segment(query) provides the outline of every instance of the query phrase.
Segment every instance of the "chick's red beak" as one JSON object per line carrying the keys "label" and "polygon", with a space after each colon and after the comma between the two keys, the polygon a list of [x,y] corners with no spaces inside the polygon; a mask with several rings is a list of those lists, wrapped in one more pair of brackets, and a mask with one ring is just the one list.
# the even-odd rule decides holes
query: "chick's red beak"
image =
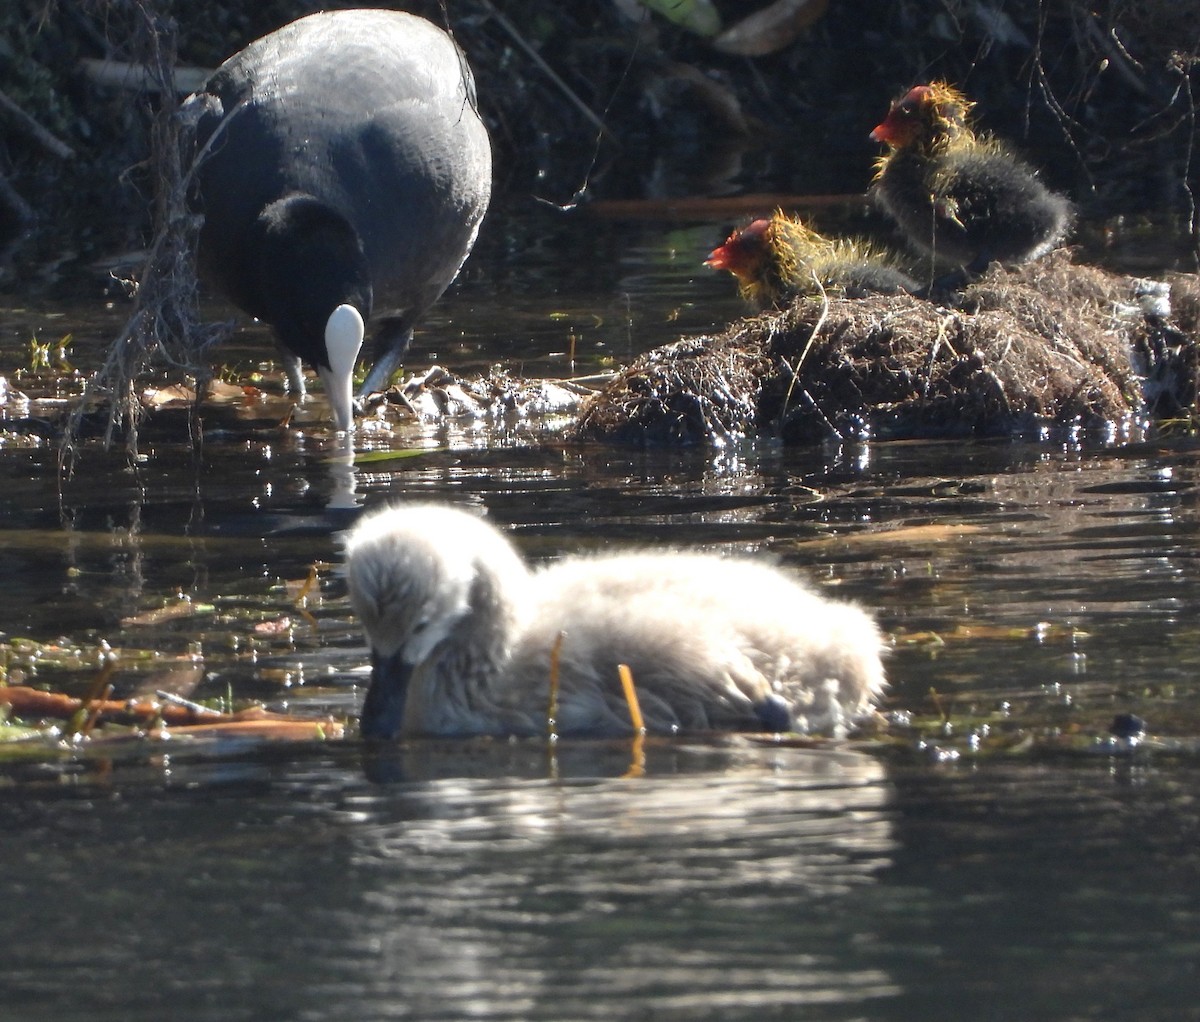
{"label": "chick's red beak", "polygon": [[920,130],[916,117],[918,111],[927,108],[932,100],[932,92],[930,86],[915,86],[903,97],[892,105],[887,116],[870,134],[871,140],[899,147],[904,147],[912,142]]}
{"label": "chick's red beak", "polygon": [[703,264],[717,270],[725,270],[741,278],[753,275],[761,258],[766,245],[766,234],[771,222],[764,219],[755,221],[746,228],[733,232],[722,245],[712,251]]}
{"label": "chick's red beak", "polygon": [[871,132],[869,137],[872,141],[884,143],[888,141],[888,135],[886,121],[876,126]]}
{"label": "chick's red beak", "polygon": [[736,260],[732,240],[718,247],[711,252],[703,265],[719,270],[731,270]]}
{"label": "chick's red beak", "polygon": [[869,137],[872,141],[899,146],[907,137],[907,133],[903,129],[900,119],[891,111],[888,116],[872,130]]}

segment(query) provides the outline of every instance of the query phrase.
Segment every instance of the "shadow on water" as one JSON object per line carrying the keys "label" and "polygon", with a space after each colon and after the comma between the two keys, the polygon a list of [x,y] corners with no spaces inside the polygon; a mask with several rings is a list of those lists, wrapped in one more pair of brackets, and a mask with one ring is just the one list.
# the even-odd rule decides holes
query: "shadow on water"
{"label": "shadow on water", "polygon": [[[1193,442],[1116,446],[1078,434],[995,442],[903,443],[785,449],[765,439],[723,449],[660,451],[565,446],[542,424],[497,419],[418,424],[395,417],[358,437],[359,454],[404,449],[412,456],[344,463],[315,401],[287,428],[277,372],[265,368],[259,395],[200,409],[201,448],[188,445],[187,412],[159,413],[143,435],[139,463],[88,446],[72,480],[59,481],[54,447],[29,435],[0,444],[0,610],[8,680],[83,692],[114,650],[117,697],[179,687],[192,699],[255,699],[305,715],[354,718],[366,677],[366,652],[346,601],[337,535],[359,508],[388,500],[446,500],[487,511],[536,560],[582,549],[685,544],[770,557],[876,612],[891,639],[888,742],[801,748],[739,740],[648,744],[640,761],[627,744],[420,743],[367,751],[355,738],[319,743],[97,737],[74,745],[47,738],[0,743],[0,932],[5,1009],[20,1019],[539,1019],[1186,1018],[1197,994],[1196,759],[1189,746],[1146,745],[1117,756],[1106,738],[1115,713],[1138,713],[1156,737],[1192,740],[1200,733],[1199,463]],[[729,284],[698,265],[729,225],[597,225],[582,256],[576,225],[537,223],[526,243],[495,233],[420,337],[412,361],[478,373],[500,359],[547,377],[595,371],[656,344],[719,327],[741,311]],[[71,336],[81,365],[102,348],[122,313],[90,278],[91,296],[8,302],[1,348],[19,390],[29,337]],[[257,372],[267,356],[263,333],[247,328],[224,354],[232,368]],[[1072,742],[1069,755],[1029,754],[1032,736]],[[315,564],[319,584],[298,602],[297,592]]]}

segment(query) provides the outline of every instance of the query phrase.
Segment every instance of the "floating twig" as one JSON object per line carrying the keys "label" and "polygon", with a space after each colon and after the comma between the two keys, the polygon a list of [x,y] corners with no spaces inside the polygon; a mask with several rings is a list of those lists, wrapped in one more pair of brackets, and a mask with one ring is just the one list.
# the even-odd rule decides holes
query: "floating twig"
{"label": "floating twig", "polygon": [[[11,706],[13,715],[24,719],[35,718],[71,719],[82,711],[120,721],[147,724],[159,721],[172,727],[251,722],[263,724],[297,722],[297,717],[269,711],[260,706],[254,706],[232,713],[223,713],[176,698],[151,701],[113,700],[102,692],[102,698],[79,699],[59,692],[46,692],[28,686],[0,686],[0,705]],[[321,724],[328,729],[333,726],[329,720]]]}
{"label": "floating twig", "polygon": [[98,698],[86,704],[87,710],[86,716],[77,733],[81,737],[85,738],[89,736],[99,721],[104,705],[109,701],[114,689],[113,684],[107,683]]}
{"label": "floating twig", "polygon": [[185,698],[177,694],[161,690],[155,690],[155,697],[172,705],[186,708],[189,712],[198,716],[222,716],[221,711],[216,710]]}

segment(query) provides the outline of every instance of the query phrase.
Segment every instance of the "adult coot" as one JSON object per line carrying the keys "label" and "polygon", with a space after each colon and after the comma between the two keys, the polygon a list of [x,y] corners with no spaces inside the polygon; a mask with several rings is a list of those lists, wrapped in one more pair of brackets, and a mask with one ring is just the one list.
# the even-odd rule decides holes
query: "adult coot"
{"label": "adult coot", "polygon": [[1071,208],[1066,199],[1048,190],[1029,167],[996,139],[973,132],[968,119],[973,104],[959,91],[942,81],[914,87],[893,104],[886,118],[871,132],[871,139],[889,146],[879,162],[873,191],[878,204],[898,223],[911,245],[939,259],[964,265],[970,271],[982,271],[993,260],[1011,264],[1027,261],[1046,253],[1061,240],[1071,224]]}
{"label": "adult coot", "polygon": [[338,429],[352,425],[351,377],[367,320],[377,306],[373,364],[359,395],[385,387],[410,342],[414,325],[455,277],[474,242],[490,196],[491,158],[488,134],[477,110],[473,79],[462,52],[445,32],[419,17],[398,11],[361,9],[318,13],[298,20],[248,45],[221,65],[192,101],[200,105],[196,205],[204,216],[198,255],[201,272],[237,306],[274,328],[292,387],[303,395],[302,361],[314,366],[324,382]]}
{"label": "adult coot", "polygon": [[558,734],[599,737],[631,734],[631,715],[617,667],[630,667],[645,727],[653,733],[722,730],[833,730],[868,711],[884,686],[880,634],[873,620],[856,606],[827,600],[784,572],[762,562],[679,551],[572,557],[532,572],[500,531],[467,512],[440,504],[387,507],[360,520],[347,539],[347,573],[351,602],[366,631],[374,670],[360,721],[363,736],[388,739],[399,733],[435,735],[544,735],[548,727],[552,662],[557,662],[558,687],[554,726]]}

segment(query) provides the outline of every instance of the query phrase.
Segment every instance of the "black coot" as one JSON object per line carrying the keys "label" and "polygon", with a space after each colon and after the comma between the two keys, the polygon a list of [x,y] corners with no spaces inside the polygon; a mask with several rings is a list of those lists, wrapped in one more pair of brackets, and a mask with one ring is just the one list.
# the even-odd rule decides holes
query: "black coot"
{"label": "black coot", "polygon": [[964,265],[971,272],[980,272],[993,260],[1008,264],[1022,263],[1047,253],[1061,241],[1071,225],[1071,207],[1065,198],[1048,190],[1033,170],[996,139],[974,132],[968,120],[973,104],[960,92],[942,81],[914,87],[890,108],[887,118],[872,131],[871,139],[888,144],[888,151],[879,161],[873,192],[878,205],[898,223],[912,246],[944,261]]}
{"label": "black coot", "polygon": [[419,17],[398,11],[362,9],[327,12],[304,17],[252,43],[221,65],[191,102],[201,105],[196,203],[204,218],[198,253],[201,272],[239,308],[274,327],[293,389],[303,394],[300,361],[313,365],[324,381],[338,429],[352,425],[351,377],[367,320],[377,306],[373,366],[360,390],[360,397],[385,386],[411,340],[414,325],[452,281],[472,247],[490,198],[491,157],[488,133],[477,112],[473,78],[461,50],[445,32]]}

